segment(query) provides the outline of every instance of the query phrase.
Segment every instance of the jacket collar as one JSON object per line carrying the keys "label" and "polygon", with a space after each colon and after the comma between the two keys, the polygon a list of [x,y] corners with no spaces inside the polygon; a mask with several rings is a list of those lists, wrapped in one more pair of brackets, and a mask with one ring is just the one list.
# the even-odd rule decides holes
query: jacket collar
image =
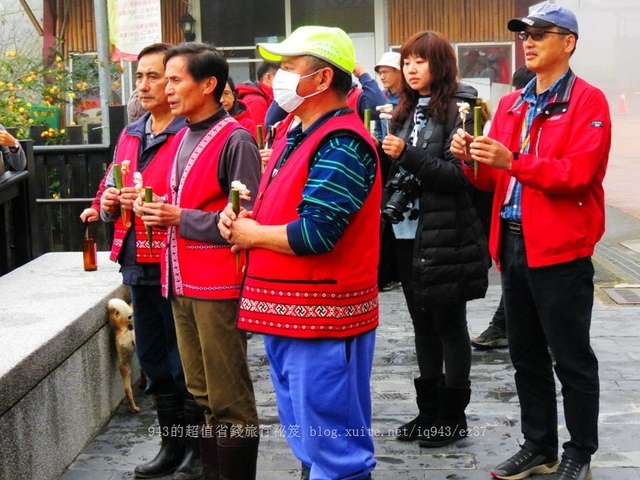
{"label": "jacket collar", "polygon": [[[560,83],[557,93],[550,102],[550,104],[563,103],[569,103],[571,93],[577,77],[573,71],[569,67],[569,69]],[[523,95],[517,95],[509,111],[513,111],[519,108],[524,102]]]}
{"label": "jacket collar", "polygon": [[[147,111],[141,118],[133,122],[126,126],[126,131],[128,135],[132,135],[141,138],[145,135],[146,128],[145,130],[146,123],[151,114]],[[185,121],[183,117],[175,117],[169,125],[163,132],[165,134],[171,134],[176,135],[185,125]]]}

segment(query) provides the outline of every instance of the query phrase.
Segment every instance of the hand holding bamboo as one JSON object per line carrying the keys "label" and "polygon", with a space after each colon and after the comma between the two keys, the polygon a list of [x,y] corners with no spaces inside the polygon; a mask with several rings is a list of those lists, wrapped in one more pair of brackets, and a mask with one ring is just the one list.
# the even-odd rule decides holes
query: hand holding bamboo
{"label": "hand holding bamboo", "polygon": [[[474,109],[474,139],[482,135],[482,107],[476,106]],[[478,166],[478,162],[474,160],[474,166],[473,164],[474,172],[474,178],[477,178]]]}

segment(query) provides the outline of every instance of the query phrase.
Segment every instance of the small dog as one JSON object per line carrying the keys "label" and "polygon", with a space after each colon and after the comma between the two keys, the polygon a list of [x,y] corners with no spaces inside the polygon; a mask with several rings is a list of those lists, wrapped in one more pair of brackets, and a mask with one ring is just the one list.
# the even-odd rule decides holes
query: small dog
{"label": "small dog", "polygon": [[112,298],[108,303],[109,322],[115,333],[115,342],[117,353],[119,370],[123,380],[125,393],[132,413],[137,413],[141,410],[136,404],[133,395],[131,384],[131,364],[135,351],[135,336],[133,328],[133,309],[124,301],[117,298]]}

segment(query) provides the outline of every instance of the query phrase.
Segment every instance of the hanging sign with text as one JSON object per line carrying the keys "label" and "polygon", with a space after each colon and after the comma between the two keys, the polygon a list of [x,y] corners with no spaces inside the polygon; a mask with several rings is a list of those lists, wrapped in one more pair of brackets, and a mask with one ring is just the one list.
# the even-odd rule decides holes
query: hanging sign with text
{"label": "hanging sign with text", "polygon": [[108,0],[108,10],[110,42],[113,46],[112,61],[122,60],[129,61],[135,61],[139,52],[148,45],[161,41],[162,37],[161,24],[161,9],[160,0]]}

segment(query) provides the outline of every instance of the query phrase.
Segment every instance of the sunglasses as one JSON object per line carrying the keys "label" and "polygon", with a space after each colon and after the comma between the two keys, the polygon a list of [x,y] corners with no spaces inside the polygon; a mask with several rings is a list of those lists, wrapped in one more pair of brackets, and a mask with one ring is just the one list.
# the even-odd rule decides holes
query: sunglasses
{"label": "sunglasses", "polygon": [[531,32],[524,31],[520,31],[517,35],[520,40],[525,41],[530,37],[534,41],[538,41],[542,40],[545,34],[553,34],[565,36],[567,35],[571,35],[571,33],[558,32],[554,31],[529,31]]}

